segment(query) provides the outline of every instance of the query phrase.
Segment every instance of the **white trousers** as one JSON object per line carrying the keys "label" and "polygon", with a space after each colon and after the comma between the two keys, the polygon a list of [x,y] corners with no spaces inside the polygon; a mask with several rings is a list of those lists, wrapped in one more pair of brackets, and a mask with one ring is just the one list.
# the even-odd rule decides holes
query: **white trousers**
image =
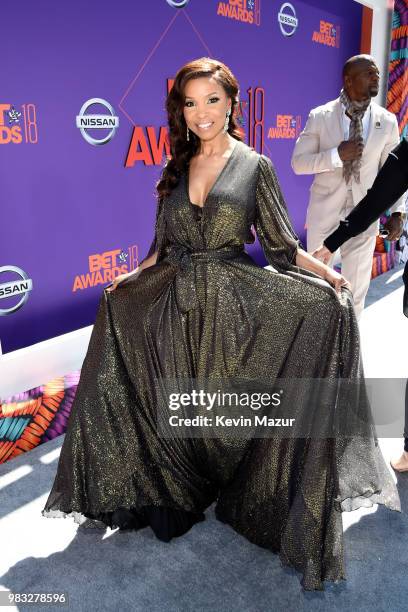
{"label": "white trousers", "polygon": [[[369,286],[372,272],[373,257],[376,241],[376,237],[363,233],[346,241],[340,248],[342,267],[342,275],[350,282],[353,295],[355,310],[357,319],[359,319],[364,308],[364,303]],[[307,227],[307,251],[310,253],[314,251],[321,245],[328,234],[321,231],[318,226]],[[350,202],[348,200],[345,211],[348,215],[351,209]],[[333,266],[334,253],[328,265]]]}

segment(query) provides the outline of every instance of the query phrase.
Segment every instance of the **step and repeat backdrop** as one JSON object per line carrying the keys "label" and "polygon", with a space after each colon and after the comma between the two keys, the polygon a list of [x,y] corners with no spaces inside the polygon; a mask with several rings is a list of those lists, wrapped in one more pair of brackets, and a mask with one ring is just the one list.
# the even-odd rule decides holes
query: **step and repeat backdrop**
{"label": "step and repeat backdrop", "polygon": [[[104,0],[62,2],[21,0],[18,5],[18,25],[1,29],[0,52],[4,60],[0,105],[0,340],[3,354],[93,323],[102,288],[116,275],[135,268],[146,253],[152,238],[156,204],[155,187],[168,150],[164,101],[176,71],[186,62],[202,56],[217,58],[229,65],[240,83],[239,120],[245,132],[247,143],[270,157],[275,164],[296,232],[304,239],[304,222],[311,178],[294,176],[290,163],[293,147],[311,108],[338,97],[341,85],[341,69],[346,59],[360,50],[362,7],[353,0],[295,0],[289,3],[278,0],[118,0],[113,4]],[[247,249],[259,263],[264,263],[258,244]]]}

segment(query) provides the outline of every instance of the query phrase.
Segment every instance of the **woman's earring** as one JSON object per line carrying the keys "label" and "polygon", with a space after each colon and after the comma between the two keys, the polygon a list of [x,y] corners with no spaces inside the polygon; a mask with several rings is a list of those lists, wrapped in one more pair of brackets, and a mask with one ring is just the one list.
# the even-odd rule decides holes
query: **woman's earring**
{"label": "woman's earring", "polygon": [[229,119],[231,114],[231,110],[229,108],[226,114],[226,117],[224,127],[224,132],[226,132],[228,131],[229,123]]}
{"label": "woman's earring", "polygon": [[189,133],[189,129],[187,126],[186,136],[186,140],[188,141],[190,140]]}

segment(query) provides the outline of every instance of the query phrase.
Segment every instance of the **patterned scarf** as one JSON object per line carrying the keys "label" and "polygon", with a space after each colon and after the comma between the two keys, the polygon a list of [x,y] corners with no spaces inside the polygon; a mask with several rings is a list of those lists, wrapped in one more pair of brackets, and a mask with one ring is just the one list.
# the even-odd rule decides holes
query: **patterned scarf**
{"label": "patterned scarf", "polygon": [[[349,133],[349,141],[363,142],[363,126],[362,119],[371,101],[370,98],[363,101],[352,101],[343,88],[340,94],[340,99],[345,108],[347,113],[351,118]],[[343,161],[343,173],[346,183],[349,183],[352,175],[358,184],[360,181],[360,174],[361,158],[351,161]]]}

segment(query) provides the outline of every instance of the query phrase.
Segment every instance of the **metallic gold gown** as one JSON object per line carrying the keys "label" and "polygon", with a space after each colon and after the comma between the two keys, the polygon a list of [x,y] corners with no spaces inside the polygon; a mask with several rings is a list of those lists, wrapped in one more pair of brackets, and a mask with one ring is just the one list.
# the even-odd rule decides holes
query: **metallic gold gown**
{"label": "metallic gold gown", "polygon": [[[166,541],[187,531],[214,501],[216,516],[254,543],[279,554],[283,563],[301,571],[305,589],[322,589],[324,581],[344,578],[341,511],[378,502],[398,510],[399,501],[392,479],[379,451],[371,424],[363,435],[352,437],[244,437],[232,441],[223,436],[194,438],[164,437],[157,432],[158,381],[168,379],[236,379],[255,380],[298,379],[363,380],[358,328],[349,291],[345,288],[340,296],[325,281],[294,265],[298,240],[292,229],[271,161],[239,141],[211,190],[202,210],[189,202],[187,175],[181,176],[178,185],[157,209],[155,239],[150,252],[158,251],[157,263],[102,297],[61,452],[55,481],[43,512],[43,516],[72,516],[79,522],[134,529],[150,525],[159,538]],[[254,226],[271,269],[260,267],[244,252],[244,244],[255,241],[250,226]],[[351,403],[342,401],[339,392],[332,394],[327,414],[346,419]],[[305,398],[290,408],[300,418],[313,418],[314,408]],[[369,406],[361,395],[356,396],[359,414],[369,421]]]}

